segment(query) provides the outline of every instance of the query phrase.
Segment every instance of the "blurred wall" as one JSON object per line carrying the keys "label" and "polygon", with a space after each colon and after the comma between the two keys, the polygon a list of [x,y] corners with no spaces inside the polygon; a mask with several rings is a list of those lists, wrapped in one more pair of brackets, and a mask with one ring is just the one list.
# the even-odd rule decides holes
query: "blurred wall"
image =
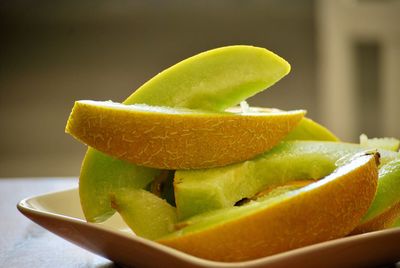
{"label": "blurred wall", "polygon": [[392,136],[400,138],[400,126],[398,118],[400,110],[400,0],[342,0],[338,1],[326,0],[317,0],[315,9],[316,15],[318,53],[317,74],[318,102],[320,106],[319,113],[322,122],[328,126],[334,133],[344,140],[349,141],[357,141],[360,133],[366,133],[370,136]]}
{"label": "blurred wall", "polygon": [[287,109],[305,108],[309,111],[308,115],[318,120],[315,81],[315,60],[316,54],[314,12],[314,4],[312,0],[291,1],[287,0],[249,1],[230,0],[214,1],[80,1],[20,1],[1,1],[0,6],[0,31],[2,38],[0,45],[1,62],[0,67],[0,176],[63,176],[78,175],[85,147],[63,132],[64,127],[74,100],[85,99],[121,101],[147,80],[165,68],[193,54],[216,47],[234,44],[247,44],[266,47],[287,59],[292,65],[292,73],[270,89],[249,100],[250,104]]}

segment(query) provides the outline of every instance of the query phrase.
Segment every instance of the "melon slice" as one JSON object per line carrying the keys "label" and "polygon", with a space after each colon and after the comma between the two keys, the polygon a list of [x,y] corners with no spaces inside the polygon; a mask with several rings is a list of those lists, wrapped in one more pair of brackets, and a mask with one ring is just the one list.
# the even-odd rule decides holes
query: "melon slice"
{"label": "melon slice", "polygon": [[[189,170],[176,170],[174,181],[175,199],[179,218],[183,219],[212,210],[233,206],[237,201],[254,196],[258,192],[265,188],[276,185],[281,185],[293,180],[310,179],[319,179],[331,173],[336,167],[336,161],[344,157],[365,151],[366,149],[357,144],[332,142],[302,141],[289,141],[281,143],[273,149],[250,160],[227,166],[211,169]],[[396,152],[380,150],[381,158],[381,163],[384,164],[400,156]]]}
{"label": "melon slice", "polygon": [[317,182],[308,185],[302,188],[259,201],[253,201],[242,206],[217,210],[193,217],[177,225],[178,231],[156,240],[160,243],[199,257],[219,261],[243,261],[266,256],[320,242],[341,237],[353,230],[367,210],[375,194],[378,176],[377,171],[376,155],[363,155],[340,167],[336,171]]}
{"label": "melon slice", "polygon": [[305,111],[301,110],[285,112],[266,109],[258,109],[250,113],[217,113],[179,108],[172,108],[142,105],[127,105],[110,102],[82,101],[77,101],[73,109],[67,124],[66,131],[82,142],[107,154],[139,165],[161,169],[193,169],[223,166],[249,159],[272,148],[290,132],[304,116]]}
{"label": "melon slice", "polygon": [[377,192],[375,197],[369,209],[362,219],[360,224],[356,228],[353,233],[362,233],[379,230],[391,227],[396,218],[400,217],[400,158],[398,158],[382,166],[379,170],[379,176]]}

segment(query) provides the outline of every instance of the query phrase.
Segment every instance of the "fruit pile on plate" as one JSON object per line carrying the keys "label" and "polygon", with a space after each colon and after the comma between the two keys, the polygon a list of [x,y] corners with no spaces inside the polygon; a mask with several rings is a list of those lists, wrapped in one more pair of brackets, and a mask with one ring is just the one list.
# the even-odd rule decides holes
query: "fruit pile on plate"
{"label": "fruit pile on plate", "polygon": [[266,256],[335,238],[392,227],[400,215],[400,166],[399,141],[392,138],[372,139],[362,136],[360,145],[340,142],[329,130],[306,117],[304,110],[284,111],[276,109],[249,107],[245,100],[277,82],[290,71],[290,66],[284,59],[265,49],[251,46],[229,46],[208,51],[189,58],[160,73],[139,88],[122,104],[109,101],[76,101],[66,127],[67,132],[90,147],[82,164],[79,187],[82,209],[88,222],[104,222],[117,211],[135,234],[199,257],[220,261],[242,261]]}

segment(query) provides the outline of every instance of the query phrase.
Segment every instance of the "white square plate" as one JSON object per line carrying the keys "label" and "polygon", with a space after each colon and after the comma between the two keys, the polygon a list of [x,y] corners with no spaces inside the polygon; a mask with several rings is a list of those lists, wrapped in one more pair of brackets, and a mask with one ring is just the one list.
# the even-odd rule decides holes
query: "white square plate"
{"label": "white square plate", "polygon": [[359,235],[342,238],[313,245],[271,256],[250,261],[231,263],[218,262],[201,259],[137,236],[132,233],[119,216],[115,215],[104,223],[99,224],[87,223],[84,219],[79,201],[78,188],[65,191],[52,193],[25,199],[18,204],[18,208],[22,213],[33,221],[63,238],[83,248],[116,262],[124,265],[140,267],[218,267],[222,268],[245,267],[354,267],[376,266],[400,261],[400,228],[391,229]]}

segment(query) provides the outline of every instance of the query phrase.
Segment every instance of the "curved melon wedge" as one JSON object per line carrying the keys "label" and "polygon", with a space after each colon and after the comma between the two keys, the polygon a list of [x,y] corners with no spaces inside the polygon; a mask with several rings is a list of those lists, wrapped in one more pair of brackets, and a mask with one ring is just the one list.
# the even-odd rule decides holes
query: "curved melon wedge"
{"label": "curved melon wedge", "polygon": [[209,50],[186,59],[161,72],[136,90],[125,102],[126,104],[141,103],[157,106],[163,106],[180,107],[213,111],[221,111],[238,104],[242,101],[273,85],[290,72],[290,65],[283,58],[264,48],[245,45],[235,45]]}
{"label": "curved melon wedge", "polygon": [[79,184],[79,190],[81,206],[84,214],[87,221],[92,222],[101,222],[106,220],[116,212],[111,205],[110,193],[123,189],[139,189],[144,188],[151,183],[152,180],[161,174],[160,170],[142,167],[114,158],[91,148],[86,153],[85,159],[90,159],[90,161],[84,161],[81,170]]}
{"label": "curved melon wedge", "polygon": [[136,235],[150,239],[155,239],[168,234],[172,232],[177,221],[176,208],[167,203],[165,200],[143,189],[121,188],[115,191],[110,193],[111,204],[113,208],[117,210],[129,227],[134,231]]}
{"label": "curved melon wedge", "polygon": [[[319,141],[286,141],[279,144],[270,150],[250,160],[218,168],[193,170],[176,170],[174,181],[175,199],[179,218],[183,219],[212,210],[232,206],[241,199],[251,197],[264,189],[272,186],[281,185],[293,180],[310,179],[319,179],[331,173],[336,167],[336,162],[347,155],[351,155],[365,151],[367,149],[357,144]],[[400,156],[398,153],[390,151],[380,150],[382,166]]]}
{"label": "curved melon wedge", "polygon": [[266,256],[312,244],[344,236],[354,229],[369,206],[375,194],[378,176],[375,155],[364,155],[339,168],[331,174],[317,182],[308,185],[298,190],[290,191],[282,195],[259,202],[255,201],[243,206],[219,210],[197,216],[179,224],[180,230],[157,240],[163,244],[199,257],[219,261],[243,261]]}
{"label": "curved melon wedge", "polygon": [[379,176],[377,192],[373,201],[370,207],[353,233],[362,233],[380,230],[391,227],[393,223],[400,215],[400,157],[382,166],[379,170]]}
{"label": "curved melon wedge", "polygon": [[258,109],[251,113],[217,113],[194,110],[143,105],[127,105],[110,102],[82,101],[76,101],[65,130],[79,140],[92,147],[107,154],[139,165],[162,169],[192,169],[222,166],[249,159],[272,148],[290,132],[304,116],[305,111],[301,110],[285,112],[279,111]]}

